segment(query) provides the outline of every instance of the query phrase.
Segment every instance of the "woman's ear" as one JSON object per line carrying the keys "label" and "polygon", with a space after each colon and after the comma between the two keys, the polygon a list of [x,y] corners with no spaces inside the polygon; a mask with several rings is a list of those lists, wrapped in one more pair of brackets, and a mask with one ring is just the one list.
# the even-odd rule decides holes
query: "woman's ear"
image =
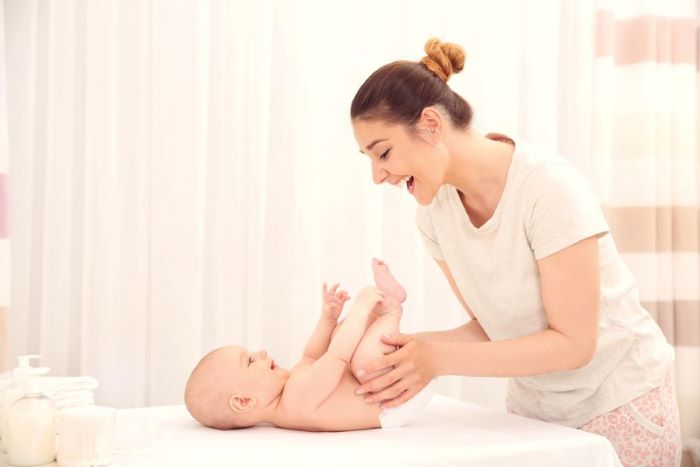
{"label": "woman's ear", "polygon": [[234,412],[242,414],[246,414],[252,411],[257,404],[257,398],[255,397],[237,393],[233,395],[229,398],[228,405]]}
{"label": "woman's ear", "polygon": [[421,128],[423,134],[430,139],[439,139],[443,126],[443,119],[441,114],[435,106],[429,106],[423,109],[419,123],[419,127]]}

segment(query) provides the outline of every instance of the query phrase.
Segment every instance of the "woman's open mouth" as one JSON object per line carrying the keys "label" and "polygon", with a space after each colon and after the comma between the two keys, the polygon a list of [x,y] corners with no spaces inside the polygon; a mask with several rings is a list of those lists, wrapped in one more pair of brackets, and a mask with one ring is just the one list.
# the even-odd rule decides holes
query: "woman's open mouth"
{"label": "woman's open mouth", "polygon": [[410,175],[406,182],[407,184],[407,188],[410,193],[413,193],[414,181],[414,177]]}

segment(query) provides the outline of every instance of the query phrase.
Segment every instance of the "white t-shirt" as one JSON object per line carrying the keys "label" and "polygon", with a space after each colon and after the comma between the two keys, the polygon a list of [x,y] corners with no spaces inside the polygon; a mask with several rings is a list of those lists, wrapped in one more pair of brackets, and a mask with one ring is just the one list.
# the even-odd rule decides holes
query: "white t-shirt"
{"label": "white t-shirt", "polygon": [[461,202],[456,188],[447,184],[442,186],[429,206],[419,206],[416,217],[418,226],[428,251],[435,258],[446,262],[464,299],[491,341],[505,340],[536,333],[549,328],[542,300],[539,273],[536,261],[591,236],[602,234],[598,239],[600,263],[601,303],[596,354],[587,365],[578,369],[509,379],[507,400],[523,415],[576,428],[580,427],[595,417],[623,405],[662,383],[665,371],[674,359],[675,353],[651,315],[640,304],[636,280],[620,258],[595,191],[577,168],[560,155],[546,153],[520,140],[515,140],[515,149],[502,196],[492,217],[478,229],[472,224]]}

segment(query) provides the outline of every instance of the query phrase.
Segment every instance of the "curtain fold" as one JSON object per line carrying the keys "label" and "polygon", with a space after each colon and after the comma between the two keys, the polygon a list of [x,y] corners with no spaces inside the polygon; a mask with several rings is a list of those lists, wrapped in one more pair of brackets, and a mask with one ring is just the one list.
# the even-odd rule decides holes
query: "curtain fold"
{"label": "curtain fold", "polygon": [[[603,199],[605,212],[622,258],[638,280],[641,303],[652,315],[676,350],[676,374],[680,412],[686,414],[698,413],[700,406],[700,221],[700,161],[698,143],[698,53],[696,39],[698,32],[697,2],[629,2],[599,1],[595,15],[595,56],[592,100],[593,104],[590,159],[593,179]],[[700,433],[700,419],[689,415],[681,418],[682,432],[687,435]]]}

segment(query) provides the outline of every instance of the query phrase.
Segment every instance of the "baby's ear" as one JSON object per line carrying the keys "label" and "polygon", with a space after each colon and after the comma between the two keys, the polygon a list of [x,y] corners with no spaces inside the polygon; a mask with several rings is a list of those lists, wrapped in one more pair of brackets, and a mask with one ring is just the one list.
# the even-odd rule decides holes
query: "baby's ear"
{"label": "baby's ear", "polygon": [[250,413],[254,408],[257,404],[257,398],[243,394],[234,394],[229,398],[228,405],[234,412],[244,414]]}

